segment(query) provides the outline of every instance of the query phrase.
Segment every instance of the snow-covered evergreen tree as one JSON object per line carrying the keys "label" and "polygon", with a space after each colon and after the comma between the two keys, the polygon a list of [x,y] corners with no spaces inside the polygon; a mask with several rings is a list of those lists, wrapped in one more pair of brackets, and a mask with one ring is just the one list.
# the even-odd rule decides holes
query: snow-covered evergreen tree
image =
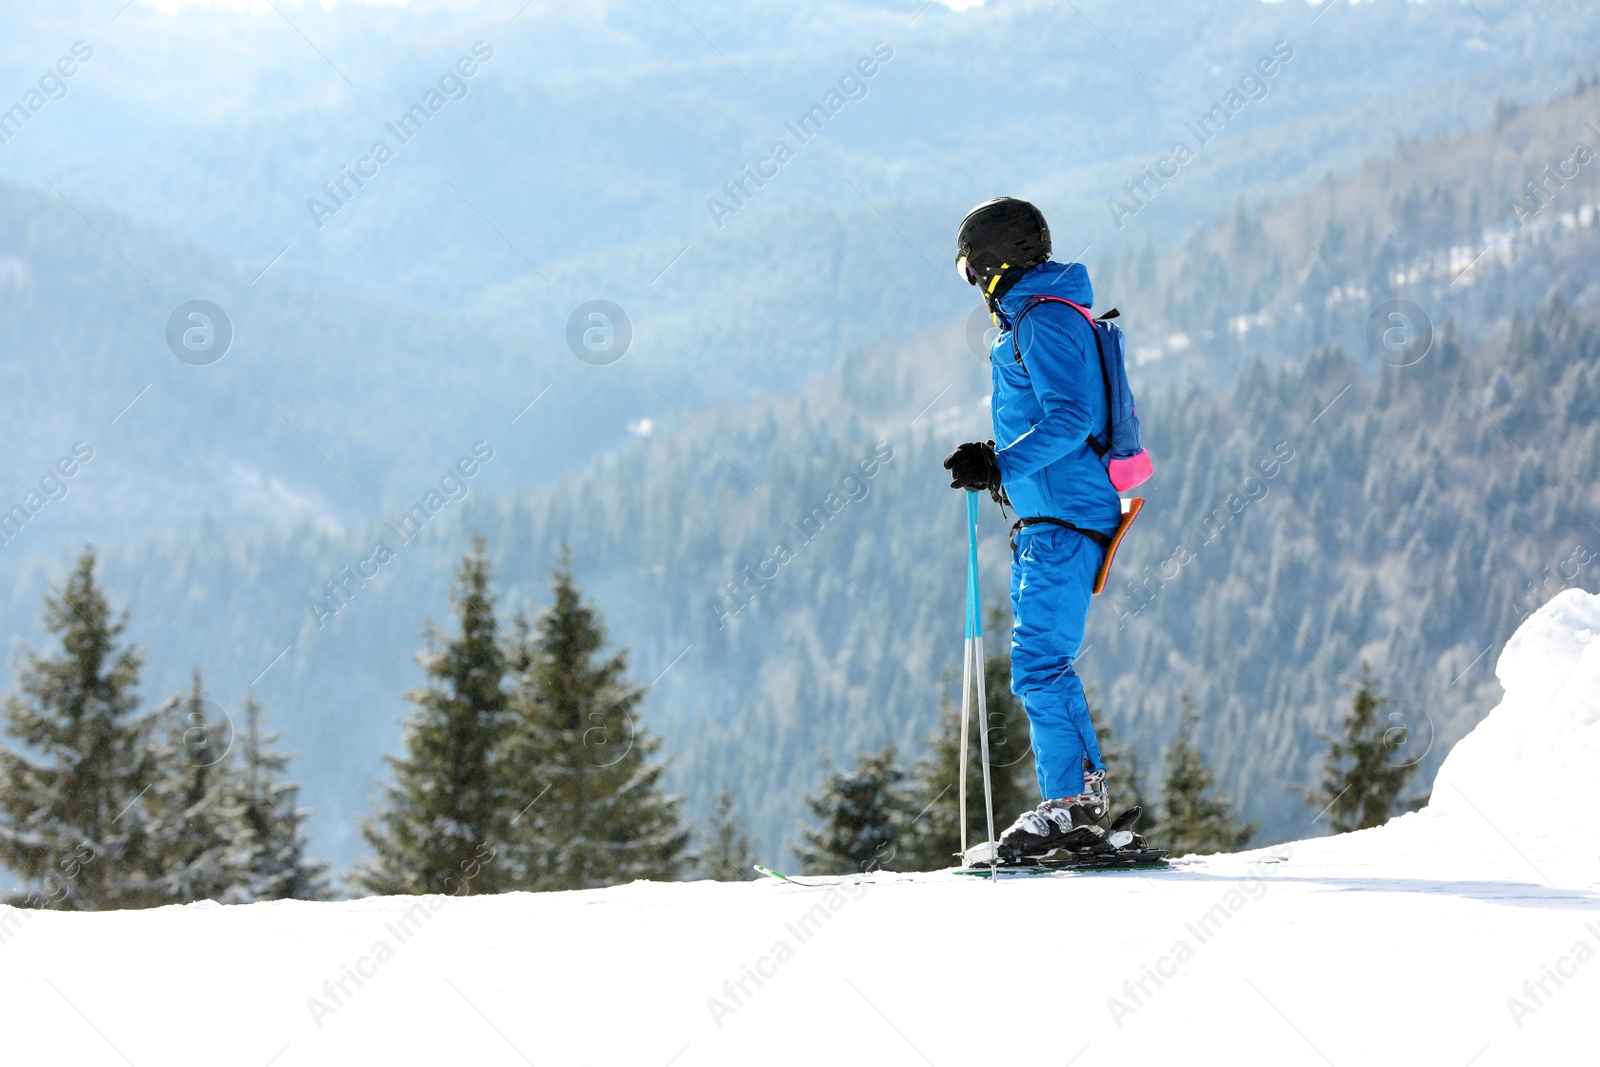
{"label": "snow-covered evergreen tree", "polygon": [[243,800],[235,772],[233,727],[224,715],[212,714],[199,669],[195,669],[190,687],[157,710],[160,729],[153,746],[163,772],[149,796],[155,816],[153,835],[158,886],[165,901],[175,903],[213,900],[224,903],[244,903],[250,900]]}
{"label": "snow-covered evergreen tree", "polygon": [[456,573],[455,611],[460,621],[460,635],[449,637],[430,624],[427,649],[416,657],[427,673],[428,683],[409,695],[416,710],[405,729],[405,756],[389,758],[395,780],[385,787],[384,809],[361,829],[375,855],[358,867],[353,877],[360,887],[375,894],[492,893],[503,887],[504,868],[484,859],[494,851],[493,839],[507,801],[495,761],[508,729],[505,657],[495,613],[490,561],[479,537]]}
{"label": "snow-covered evergreen tree", "polygon": [[138,907],[162,902],[154,881],[153,803],[148,794],[159,778],[152,716],[138,714],[137,686],[142,657],[132,645],[122,642],[127,615],[116,618],[94,578],[94,551],[85,549],[64,589],[46,595],[42,618],[46,630],[60,640],[61,651],[53,657],[25,648],[16,667],[20,690],[4,699],[4,724],[10,743],[0,748],[0,862],[30,883],[29,901],[63,909],[88,910]]}
{"label": "snow-covered evergreen tree", "polygon": [[605,630],[597,609],[583,600],[565,555],[554,574],[554,602],[533,626],[520,620],[513,659],[516,681],[511,700],[514,725],[502,762],[512,815],[503,821],[504,862],[517,889],[585,889],[640,879],[674,879],[682,874],[689,835],[682,825],[677,798],[666,795],[659,786],[666,764],[653,758],[661,742],[647,733],[636,714],[644,690],[628,682],[626,650],[605,657]]}
{"label": "snow-covered evergreen tree", "polygon": [[1305,802],[1327,812],[1335,834],[1377,826],[1387,821],[1401,803],[1401,792],[1416,769],[1416,761],[1399,758],[1398,752],[1408,741],[1405,729],[1378,716],[1389,700],[1380,694],[1369,665],[1363,662],[1361,678],[1354,699],[1343,720],[1343,738],[1321,735],[1329,747],[1318,790],[1304,793]]}
{"label": "snow-covered evergreen tree", "polygon": [[1161,810],[1162,837],[1158,843],[1176,856],[1233,851],[1243,847],[1254,833],[1255,823],[1236,824],[1229,800],[1215,792],[1214,776],[1205,758],[1193,741],[1193,731],[1197,718],[1185,694],[1178,735],[1168,753],[1166,778]]}
{"label": "snow-covered evergreen tree", "polygon": [[747,834],[743,820],[735,808],[733,794],[725,788],[714,797],[709,837],[697,859],[697,870],[702,877],[722,881],[741,881],[754,879],[752,846]]}
{"label": "snow-covered evergreen tree", "polygon": [[303,826],[311,812],[298,806],[298,783],[281,780],[290,763],[290,757],[273,749],[278,734],[264,731],[260,722],[261,705],[251,692],[244,701],[245,727],[240,756],[239,783],[241,787],[249,897],[254,900],[294,899],[311,900],[328,898],[327,863],[306,856],[309,842]]}
{"label": "snow-covered evergreen tree", "polygon": [[802,830],[802,844],[795,849],[803,870],[812,873],[848,873],[898,867],[897,846],[904,832],[909,801],[904,786],[904,773],[898,766],[892,743],[879,752],[862,754],[851,771],[831,768],[820,790],[806,800],[815,824]]}

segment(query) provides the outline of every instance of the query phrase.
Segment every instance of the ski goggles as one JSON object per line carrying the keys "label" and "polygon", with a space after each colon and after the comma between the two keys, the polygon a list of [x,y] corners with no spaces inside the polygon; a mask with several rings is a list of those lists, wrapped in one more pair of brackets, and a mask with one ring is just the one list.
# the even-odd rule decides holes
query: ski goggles
{"label": "ski goggles", "polygon": [[964,253],[957,256],[955,263],[958,273],[971,285],[976,286],[980,280],[968,261],[968,256]]}

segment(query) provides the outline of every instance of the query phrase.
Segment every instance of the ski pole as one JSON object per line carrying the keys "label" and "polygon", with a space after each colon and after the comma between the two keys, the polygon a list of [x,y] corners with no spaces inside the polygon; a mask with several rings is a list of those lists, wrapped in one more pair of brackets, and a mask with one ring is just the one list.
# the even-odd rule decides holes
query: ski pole
{"label": "ski pole", "polygon": [[[967,796],[967,771],[971,696],[973,636],[974,632],[973,599],[973,580],[969,554],[968,579],[964,626],[962,697],[960,727],[960,743],[958,751],[958,784],[960,841],[962,861],[965,864],[968,843]],[[972,530],[971,516],[972,504],[977,497],[969,491],[969,538]]]}
{"label": "ski pole", "polygon": [[[964,857],[967,846],[966,789],[966,765],[972,692],[975,687],[978,709],[986,823],[991,865],[995,858],[995,842],[990,757],[987,733],[986,691],[981,621],[977,544],[977,531],[979,504],[977,492],[969,491],[967,501],[967,525],[969,546],[967,611],[963,682],[962,732],[960,756],[960,810],[962,851]],[[969,684],[975,675],[975,686]]]}

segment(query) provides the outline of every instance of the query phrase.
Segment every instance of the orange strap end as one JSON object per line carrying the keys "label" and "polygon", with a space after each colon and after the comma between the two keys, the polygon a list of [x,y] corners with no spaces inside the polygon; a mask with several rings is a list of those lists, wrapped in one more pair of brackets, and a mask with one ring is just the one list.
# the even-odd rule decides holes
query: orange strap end
{"label": "orange strap end", "polygon": [[1131,498],[1125,501],[1126,509],[1106,551],[1102,564],[1097,573],[1092,592],[1095,596],[1101,594],[1106,586],[1119,546],[1141,510],[1145,502],[1143,498]]}

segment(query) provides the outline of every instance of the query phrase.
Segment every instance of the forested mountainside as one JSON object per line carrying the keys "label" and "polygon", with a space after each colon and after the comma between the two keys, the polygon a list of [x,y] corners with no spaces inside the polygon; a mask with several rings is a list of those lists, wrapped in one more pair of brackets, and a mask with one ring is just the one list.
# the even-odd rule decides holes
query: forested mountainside
{"label": "forested mountainside", "polygon": [[[1594,164],[1600,141],[1599,77],[1527,110],[1504,102],[1488,125],[1462,135],[1403,141],[1345,181],[1327,178],[1302,195],[1286,199],[1269,185],[1244,189],[1230,218],[1195,223],[1179,246],[1158,252],[1154,243],[1108,250],[1096,276],[1100,302],[1118,303],[1139,327],[1133,355],[1146,379],[1198,377],[1226,384],[1253,358],[1272,365],[1322,345],[1341,344],[1352,354],[1368,352],[1372,314],[1387,298],[1400,295],[1423,305],[1435,324],[1454,317],[1469,339],[1559,288],[1579,307],[1594,307],[1599,293],[1594,228],[1600,225],[1600,177]],[[1123,197],[1130,205],[1171,195],[1164,183],[1146,181],[1140,195]]]}
{"label": "forested mountainside", "polygon": [[[938,465],[954,442],[987,436],[987,373],[961,320],[915,343],[838,352],[837,368],[796,393],[688,415],[670,409],[631,445],[554,485],[510,499],[490,480],[516,462],[537,465],[540,434],[564,432],[554,390],[501,436],[464,424],[459,445],[440,438],[363,525],[284,516],[281,524],[231,530],[185,519],[169,531],[106,541],[106,584],[150,654],[145,699],[170,696],[198,663],[217,698],[233,708],[252,683],[299,760],[319,846],[342,863],[360,850],[355,828],[395,741],[424,620],[446,614],[448,573],[475,528],[487,534],[509,607],[540,605],[561,543],[649,691],[642,712],[675,760],[670,779],[700,814],[721,785],[732,786],[765,854],[781,855],[828,754],[841,761],[893,737],[909,757],[922,743],[960,666],[961,506]],[[1200,736],[1225,785],[1268,840],[1303,833],[1310,813],[1283,787],[1311,780],[1319,730],[1332,726],[1364,658],[1386,683],[1428,770],[1495,698],[1492,660],[1518,618],[1566,584],[1594,587],[1597,351],[1590,278],[1597,229],[1577,181],[1544,213],[1544,237],[1512,244],[1509,264],[1489,254],[1455,286],[1504,298],[1453,323],[1449,278],[1398,270],[1326,321],[1363,326],[1340,347],[1283,340],[1225,388],[1209,385],[1206,337],[1133,368],[1157,475],[1144,492],[1150,503],[1095,614],[1082,667],[1112,723],[1151,766],[1171,734],[1183,692],[1201,713]],[[1355,194],[1361,180],[1245,212],[1192,243],[1222,248],[1241,225],[1274,248],[1236,312],[1292,307],[1331,258],[1353,278],[1384,279],[1355,243],[1335,257],[1278,227],[1309,216],[1324,196],[1334,229],[1361,233],[1370,212]],[[452,501],[331,616],[312,607],[342,568],[355,562],[480,439],[496,451],[460,502]],[[93,505],[98,458],[6,548],[4,613],[11,631],[29,635],[42,592],[71,562],[28,554],[50,541],[57,508]],[[1194,276],[1159,259],[1148,290],[1135,290],[1116,264],[1097,288],[1126,309],[1131,344],[1148,345],[1159,310],[1199,293]],[[1413,301],[1396,347],[1366,347],[1365,323],[1387,299]],[[1003,520],[987,505],[983,566],[990,600],[1000,595],[1006,562]],[[1440,236],[1400,209],[1381,247],[1436,249]],[[1507,120],[1538,124],[1600,98],[1586,93]],[[1428,149],[1472,159],[1471,135]],[[1225,268],[1248,276],[1255,258],[1216,252]]]}

